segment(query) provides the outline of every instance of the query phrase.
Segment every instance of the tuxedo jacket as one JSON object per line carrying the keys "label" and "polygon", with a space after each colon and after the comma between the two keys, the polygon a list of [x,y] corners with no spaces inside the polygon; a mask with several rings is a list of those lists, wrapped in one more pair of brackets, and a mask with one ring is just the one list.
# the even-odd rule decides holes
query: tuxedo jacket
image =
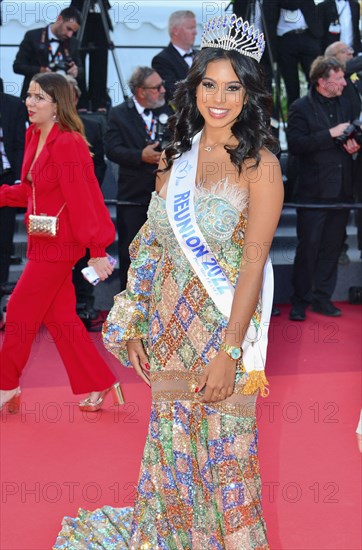
{"label": "tuxedo jacket", "polygon": [[339,121],[335,124],[331,123],[320,102],[317,98],[317,93],[313,88],[307,95],[297,100],[291,105],[288,116],[288,122],[287,135],[289,152],[297,157],[298,163],[298,171],[296,197],[298,200],[314,202],[336,201],[347,199],[352,199],[353,175],[353,161],[352,156],[342,149],[330,135],[329,129],[336,124],[353,120],[357,115],[354,104],[346,93],[334,100],[338,103]]}
{"label": "tuxedo jacket", "polygon": [[[64,208],[59,216],[59,229],[56,237],[37,237],[29,235],[27,257],[37,261],[68,261],[75,262],[85,255],[85,249],[89,248],[92,257],[105,256],[105,250],[115,239],[115,230],[94,172],[93,163],[87,145],[81,135],[76,132],[66,132],[59,129],[58,125],[54,124],[36,161],[33,163],[39,140],[40,132],[32,125],[26,130],[25,151],[20,184],[11,186],[6,185],[0,186],[0,206],[27,207],[25,218],[27,223],[29,215],[34,213],[33,186],[35,191],[36,214],[45,214],[55,217],[65,203]],[[27,178],[31,167],[32,184]]]}
{"label": "tuxedo jacket", "polygon": [[[111,108],[109,115],[108,126],[105,136],[105,148],[106,156],[113,162],[119,165],[118,189],[117,200],[128,201],[140,204],[147,205],[155,188],[155,184],[157,165],[142,162],[142,151],[147,145],[150,139],[145,127],[145,122],[137,110],[132,99],[130,99],[119,105]],[[157,110],[155,114],[165,113],[170,116],[170,109],[165,106]]]}
{"label": "tuxedo jacket", "polygon": [[14,180],[20,179],[21,169],[23,159],[24,151],[25,134],[27,118],[27,112],[24,103],[17,97],[4,93],[0,93],[0,107],[1,119],[0,126],[2,127],[5,152],[13,173]]}
{"label": "tuxedo jacket", "polygon": [[[326,0],[318,5],[318,11],[323,29],[322,44],[323,52],[327,46],[336,41],[340,40],[340,34],[333,34],[329,32],[329,25],[338,19],[338,13],[335,0]],[[355,54],[361,51],[361,41],[359,29],[360,9],[359,2],[355,0],[347,0],[350,6],[352,18],[353,46]]]}
{"label": "tuxedo jacket", "polygon": [[177,82],[185,79],[189,70],[189,66],[185,60],[180,54],[174,46],[171,43],[152,59],[152,67],[160,76],[165,81],[166,95],[166,102],[172,100],[174,94],[175,86]]}
{"label": "tuxedo jacket", "polygon": [[[25,76],[21,92],[21,98],[25,98],[31,78],[40,71],[40,66],[49,67],[49,50],[48,27],[28,31],[25,35],[21,43],[13,65],[13,69],[16,74],[20,74]],[[71,38],[59,43],[59,51],[63,57],[67,57],[67,52],[78,68],[78,79],[83,71],[82,63],[79,52],[79,41],[72,36]]]}

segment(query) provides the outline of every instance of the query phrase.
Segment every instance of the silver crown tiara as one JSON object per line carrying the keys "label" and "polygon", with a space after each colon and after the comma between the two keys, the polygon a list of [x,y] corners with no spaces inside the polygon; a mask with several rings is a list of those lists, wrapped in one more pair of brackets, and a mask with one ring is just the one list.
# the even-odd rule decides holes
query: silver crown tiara
{"label": "silver crown tiara", "polygon": [[241,54],[253,58],[259,62],[265,49],[265,43],[264,34],[262,33],[240,17],[238,19],[235,14],[212,18],[204,26],[201,41],[201,49],[208,47],[217,48],[221,48],[225,50],[236,50]]}

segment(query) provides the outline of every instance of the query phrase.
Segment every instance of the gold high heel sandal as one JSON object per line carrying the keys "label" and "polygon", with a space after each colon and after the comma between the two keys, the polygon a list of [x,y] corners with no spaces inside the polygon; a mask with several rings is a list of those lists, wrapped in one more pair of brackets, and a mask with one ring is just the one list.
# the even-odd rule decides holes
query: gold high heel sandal
{"label": "gold high heel sandal", "polygon": [[[0,410],[7,409],[8,414],[16,414],[19,412],[21,395],[21,390],[19,386],[13,390],[9,391],[5,390],[1,392],[2,394],[0,404]],[[7,397],[4,395],[8,393]]]}
{"label": "gold high heel sandal", "polygon": [[119,382],[117,382],[107,389],[99,393],[99,397],[96,401],[92,401],[90,396],[83,401],[80,402],[79,405],[80,410],[86,412],[95,412],[101,409],[104,401],[108,394],[112,391],[114,399],[114,405],[120,406],[125,402]]}

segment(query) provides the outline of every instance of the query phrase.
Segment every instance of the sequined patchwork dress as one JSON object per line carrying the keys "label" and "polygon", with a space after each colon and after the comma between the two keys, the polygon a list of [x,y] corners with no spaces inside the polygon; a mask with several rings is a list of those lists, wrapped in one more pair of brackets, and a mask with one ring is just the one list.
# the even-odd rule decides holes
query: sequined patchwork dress
{"label": "sequined patchwork dress", "polygon": [[[141,338],[149,356],[152,397],[151,418],[140,473],[136,502],[133,510],[106,507],[93,513],[82,511],[77,519],[65,518],[63,529],[54,548],[154,550],[230,550],[269,549],[261,506],[261,485],[257,452],[257,430],[255,416],[256,394],[246,395],[242,392],[248,377],[241,362],[237,366],[235,387],[232,396],[220,403],[202,404],[195,389],[205,366],[218,353],[226,326],[226,321],[204,289],[193,269],[181,251],[169,223],[164,199],[154,193],[149,207],[148,220],[132,243],[130,251],[132,261],[126,291],[116,296],[114,305],[104,326],[104,341],[106,346],[122,363],[127,364],[126,341],[132,338]],[[195,196],[195,212],[201,231],[230,281],[235,285],[242,256],[244,234],[247,222],[247,192],[221,181],[211,191],[198,186]],[[253,318],[256,324],[261,313],[259,304]],[[76,540],[76,546],[67,545]]]}

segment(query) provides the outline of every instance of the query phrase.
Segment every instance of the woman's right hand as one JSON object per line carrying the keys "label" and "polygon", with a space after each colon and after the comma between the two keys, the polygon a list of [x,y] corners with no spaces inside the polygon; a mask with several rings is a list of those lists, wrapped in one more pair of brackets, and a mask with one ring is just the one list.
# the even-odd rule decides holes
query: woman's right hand
{"label": "woman's right hand", "polygon": [[128,340],[127,345],[128,358],[138,375],[150,386],[149,368],[150,370],[149,360],[146,354],[141,339],[135,339],[133,340]]}

